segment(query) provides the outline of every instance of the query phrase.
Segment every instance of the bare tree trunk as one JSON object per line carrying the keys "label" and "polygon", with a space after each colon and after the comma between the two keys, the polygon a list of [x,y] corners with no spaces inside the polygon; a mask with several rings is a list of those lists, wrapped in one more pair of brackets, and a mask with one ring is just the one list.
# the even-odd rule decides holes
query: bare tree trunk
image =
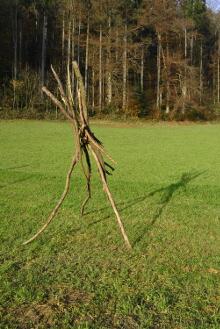
{"label": "bare tree trunk", "polygon": [[217,62],[217,103],[220,103],[220,34],[219,32],[218,41],[218,47]]}
{"label": "bare tree trunk", "polygon": [[186,75],[187,71],[186,72],[187,58],[187,30],[185,27],[184,32],[184,37],[185,35],[184,42],[184,55],[185,59],[184,68],[184,79],[182,89],[182,95],[183,99],[182,104],[182,114],[185,115],[185,108],[187,92],[186,77],[187,79]]}
{"label": "bare tree trunk", "polygon": [[94,114],[95,106],[95,78],[94,63],[95,56],[94,54],[94,50],[93,48],[92,59],[92,110]]}
{"label": "bare tree trunk", "polygon": [[156,106],[158,111],[160,112],[161,96],[160,86],[161,78],[161,38],[159,33],[158,32],[158,36],[157,53],[157,95]]}
{"label": "bare tree trunk", "polygon": [[21,71],[22,63],[22,23],[20,24],[19,39],[19,67]]}
{"label": "bare tree trunk", "polygon": [[203,44],[201,40],[200,53],[200,104],[202,103],[203,87]]}
{"label": "bare tree trunk", "polygon": [[185,27],[184,32],[184,54],[186,60],[187,57],[187,30]]}
{"label": "bare tree trunk", "polygon": [[118,27],[116,30],[116,43],[115,58],[117,63],[118,59],[118,50],[119,46],[118,48],[119,44],[119,38]]}
{"label": "bare tree trunk", "polygon": [[194,38],[192,35],[190,45],[190,53],[191,65],[193,65],[193,56],[194,42]]}
{"label": "bare tree trunk", "polygon": [[81,29],[81,16],[79,17],[78,28],[78,46],[77,57],[78,65],[80,65],[80,43]]}
{"label": "bare tree trunk", "polygon": [[111,18],[109,15],[108,20],[108,37],[107,54],[107,103],[108,105],[111,104],[112,100],[112,80],[111,63]]}
{"label": "bare tree trunk", "polygon": [[[67,49],[67,59],[66,76],[66,81],[68,81],[68,83],[66,87],[67,88],[67,92],[66,90],[69,99],[71,98],[72,94],[72,92],[71,77],[67,75],[70,75],[71,59],[71,43],[72,37],[71,39],[72,23],[70,18],[70,14],[69,12],[68,21],[68,32]],[[70,82],[70,86],[69,84]]]}
{"label": "bare tree trunk", "polygon": [[62,46],[61,44],[62,52],[62,72],[64,71],[65,63],[65,14],[63,11],[62,27]]}
{"label": "bare tree trunk", "polygon": [[144,86],[144,46],[142,46],[141,53],[141,77],[140,75],[141,83],[141,91],[143,94]]}
{"label": "bare tree trunk", "polygon": [[71,40],[72,46],[71,55],[72,71],[72,77],[71,75],[72,81],[71,80],[72,85],[72,91],[73,97],[74,99],[75,87],[75,78],[74,71],[73,62],[75,59],[75,20],[73,16],[72,23],[72,42]]}
{"label": "bare tree trunk", "polygon": [[100,24],[100,29],[99,46],[99,111],[101,114],[102,108],[102,27]]}
{"label": "bare tree trunk", "polygon": [[41,67],[41,81],[43,87],[45,83],[45,74],[46,56],[46,52],[47,34],[47,16],[45,12],[44,13],[43,25],[42,42],[42,50]]}
{"label": "bare tree trunk", "polygon": [[69,18],[68,25],[68,35],[67,50],[67,72],[69,71],[71,58],[71,21]]}
{"label": "bare tree trunk", "polygon": [[85,88],[86,94],[87,96],[88,86],[88,68],[89,52],[89,36],[90,28],[89,17],[88,15],[87,22],[87,27],[86,44],[86,50],[85,67]]}
{"label": "bare tree trunk", "polygon": [[17,80],[17,70],[18,54],[18,5],[16,0],[15,6],[14,21],[14,79]]}
{"label": "bare tree trunk", "polygon": [[170,75],[169,57],[169,51],[168,36],[166,32],[166,59],[164,55],[163,49],[162,48],[162,53],[164,60],[164,64],[166,71],[166,114],[168,115],[170,112],[170,79],[169,75]]}
{"label": "bare tree trunk", "polygon": [[213,67],[213,78],[212,82],[213,88],[212,87],[213,95],[213,104],[217,103],[216,102],[216,97],[215,99],[216,94],[215,96],[216,90],[216,75],[215,77],[216,73],[215,71],[216,67],[216,64],[214,60]]}
{"label": "bare tree trunk", "polygon": [[123,46],[123,80],[122,97],[123,97],[122,102],[122,107],[124,112],[128,111],[127,110],[127,24],[126,22],[124,29]]}

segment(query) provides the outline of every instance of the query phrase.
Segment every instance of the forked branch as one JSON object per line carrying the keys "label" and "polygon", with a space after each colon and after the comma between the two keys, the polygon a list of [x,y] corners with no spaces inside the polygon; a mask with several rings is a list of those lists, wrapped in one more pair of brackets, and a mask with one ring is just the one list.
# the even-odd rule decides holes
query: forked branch
{"label": "forked branch", "polygon": [[[50,215],[48,219],[41,229],[31,238],[23,243],[25,245],[35,240],[45,230],[55,217],[67,195],[69,191],[71,178],[75,166],[80,162],[81,162],[83,172],[86,180],[87,196],[82,205],[81,212],[82,216],[84,213],[85,207],[91,196],[91,181],[92,171],[90,154],[93,156],[102,182],[103,188],[108,198],[116,217],[119,228],[127,248],[131,250],[131,245],[125,230],[114,200],[107,183],[107,175],[110,174],[108,170],[114,170],[114,168],[104,160],[104,155],[109,158],[113,162],[115,162],[105,151],[102,144],[89,127],[88,114],[86,102],[86,95],[82,77],[79,70],[77,62],[73,62],[74,73],[78,82],[78,88],[75,96],[78,97],[77,102],[73,102],[73,96],[75,91],[71,89],[70,76],[70,71],[68,66],[67,83],[67,88],[64,88],[61,81],[53,67],[52,70],[54,77],[57,82],[60,95],[60,100],[44,86],[42,90],[60,110],[73,126],[75,143],[75,150],[69,170],[67,174],[65,188],[63,193],[57,204]],[[79,104],[76,109],[75,104]],[[67,93],[64,92],[67,89]]]}

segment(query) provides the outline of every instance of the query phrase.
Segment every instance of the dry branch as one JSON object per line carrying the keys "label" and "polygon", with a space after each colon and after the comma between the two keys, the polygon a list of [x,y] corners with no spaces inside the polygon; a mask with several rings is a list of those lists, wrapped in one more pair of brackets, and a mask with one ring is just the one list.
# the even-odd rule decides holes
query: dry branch
{"label": "dry branch", "polygon": [[63,193],[60,199],[50,215],[48,219],[41,229],[31,238],[22,244],[24,245],[28,244],[35,240],[48,226],[51,222],[57,213],[59,209],[66,197],[69,191],[71,178],[72,173],[74,168],[77,163],[77,156],[74,151],[74,154],[73,158],[71,162],[71,165],[67,174],[65,188]]}
{"label": "dry branch", "polygon": [[[59,89],[61,101],[56,97],[44,86],[42,90],[60,110],[73,126],[75,145],[75,150],[69,170],[67,174],[65,188],[63,194],[44,225],[32,238],[23,243],[25,245],[35,240],[48,226],[54,218],[66,197],[69,191],[71,178],[74,168],[80,161],[86,180],[87,197],[82,205],[81,212],[82,216],[84,213],[85,207],[91,196],[91,184],[92,168],[91,166],[90,153],[93,157],[98,169],[104,190],[108,198],[116,217],[119,228],[127,248],[131,250],[131,245],[128,238],[115,203],[107,182],[107,175],[110,174],[108,170],[114,170],[114,168],[104,160],[104,154],[113,162],[115,162],[107,153],[104,149],[102,144],[92,132],[89,126],[87,106],[86,103],[86,95],[82,77],[76,62],[73,62],[74,73],[76,78],[78,87],[77,94],[77,102],[74,102],[73,97],[73,92],[71,86],[70,71],[68,66],[67,71],[67,93],[65,93],[62,83],[53,67],[51,68]],[[74,104],[78,104],[77,108]]]}

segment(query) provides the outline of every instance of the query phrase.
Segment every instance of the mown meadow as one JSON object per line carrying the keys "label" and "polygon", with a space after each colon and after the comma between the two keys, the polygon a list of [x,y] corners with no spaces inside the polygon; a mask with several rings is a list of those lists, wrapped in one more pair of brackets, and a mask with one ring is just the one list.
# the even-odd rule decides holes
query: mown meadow
{"label": "mown meadow", "polygon": [[84,179],[79,168],[74,172],[70,193],[57,216],[42,236],[28,246],[22,246],[22,242],[31,237],[44,222],[63,191],[66,173],[70,163],[73,149],[71,128],[65,122],[0,121],[0,329],[23,328],[55,329],[86,328],[140,328],[195,329],[220,328],[220,124],[179,125],[175,124],[140,124],[128,125],[117,123],[94,122],[91,126],[117,163],[115,172],[108,180],[133,248],[127,252],[119,232],[114,215],[103,192],[96,169],[92,183],[93,197],[87,207],[85,217],[80,217],[80,207],[85,195]]}

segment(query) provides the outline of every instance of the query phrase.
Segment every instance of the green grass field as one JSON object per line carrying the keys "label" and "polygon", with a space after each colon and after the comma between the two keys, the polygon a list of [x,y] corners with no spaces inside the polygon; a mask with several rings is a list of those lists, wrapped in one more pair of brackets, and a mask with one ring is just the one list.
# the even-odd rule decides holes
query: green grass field
{"label": "green grass field", "polygon": [[93,197],[83,218],[80,217],[80,205],[86,195],[83,178],[78,168],[74,174],[70,193],[58,215],[45,233],[29,246],[22,246],[22,242],[31,237],[44,222],[63,191],[66,173],[72,154],[71,130],[67,123],[45,122],[13,122],[1,121],[0,126],[0,318],[0,328],[43,328],[63,329],[78,328],[165,328],[169,329],[202,328],[220,328],[220,125],[148,125],[140,124],[132,127],[116,124],[93,124],[93,129],[103,142],[107,150],[118,163],[113,176],[109,178],[109,184],[116,201],[133,248],[129,253],[125,248],[112,211],[102,190],[96,168],[92,184]]}

